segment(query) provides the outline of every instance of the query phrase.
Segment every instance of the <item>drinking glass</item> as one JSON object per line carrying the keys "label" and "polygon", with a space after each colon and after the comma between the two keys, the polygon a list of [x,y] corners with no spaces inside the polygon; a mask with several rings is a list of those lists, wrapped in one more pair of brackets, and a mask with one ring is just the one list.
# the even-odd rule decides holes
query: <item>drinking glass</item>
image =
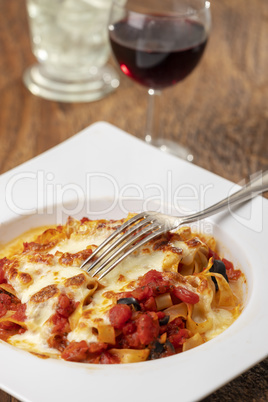
{"label": "drinking glass", "polygon": [[26,87],[34,94],[52,100],[71,102],[84,101],[92,101],[102,98],[119,86],[119,75],[112,66],[106,64],[110,54],[110,50],[107,27],[112,0],[26,0],[32,49],[38,63],[28,68],[25,72],[23,78]]}
{"label": "drinking glass", "polygon": [[189,150],[172,141],[166,139],[161,135],[159,121],[161,109],[159,104],[161,92],[165,88],[175,85],[189,75],[199,62],[206,46],[211,25],[210,2],[202,0],[114,0],[111,10],[109,22],[109,37],[113,53],[123,73],[140,84],[148,88],[149,100],[145,141],[159,148],[163,151],[171,153],[188,160],[192,162],[193,156]]}

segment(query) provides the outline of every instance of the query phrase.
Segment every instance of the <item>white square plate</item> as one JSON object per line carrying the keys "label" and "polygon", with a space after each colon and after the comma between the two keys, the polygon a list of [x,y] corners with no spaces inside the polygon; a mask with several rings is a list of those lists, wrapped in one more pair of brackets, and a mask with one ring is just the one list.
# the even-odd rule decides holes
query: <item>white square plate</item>
{"label": "white square plate", "polygon": [[[268,294],[267,290],[268,276],[266,251],[268,235],[268,200],[258,197],[252,201],[226,213],[222,213],[200,225],[200,229],[212,232],[219,241],[224,254],[243,270],[247,277],[248,289],[244,311],[234,324],[219,336],[197,348],[165,359],[133,364],[108,366],[81,364],[49,359],[44,360],[2,342],[0,344],[1,361],[0,376],[1,388],[23,401],[40,402],[54,401],[77,402],[91,401],[134,402],[138,400],[160,402],[179,398],[180,402],[201,399],[266,357],[268,353],[268,309]],[[68,215],[80,218],[84,216],[94,217],[117,218],[125,216],[127,212],[159,207],[164,211],[177,214],[190,210],[194,211],[206,207],[227,196],[235,188],[234,184],[196,166],[164,153],[106,123],[99,122],[51,150],[0,176],[1,191],[0,208],[0,242],[4,243],[35,226],[64,222]]]}

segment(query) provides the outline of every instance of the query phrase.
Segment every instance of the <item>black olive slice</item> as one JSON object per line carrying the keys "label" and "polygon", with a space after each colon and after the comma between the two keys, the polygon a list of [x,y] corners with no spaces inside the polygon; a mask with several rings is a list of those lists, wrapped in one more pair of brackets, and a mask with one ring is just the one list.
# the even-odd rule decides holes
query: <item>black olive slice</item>
{"label": "black olive slice", "polygon": [[158,341],[156,341],[151,345],[150,356],[149,354],[149,359],[154,360],[160,358],[162,353],[165,351],[165,346]]}
{"label": "black olive slice", "polygon": [[175,349],[172,343],[171,343],[168,339],[165,344],[165,350],[167,351],[171,351],[172,355],[173,354],[177,353],[175,351]]}
{"label": "black olive slice", "polygon": [[[213,273],[218,273],[222,275],[226,280],[228,282],[229,282],[228,277],[226,273],[226,268],[224,263],[220,260],[214,260],[213,264],[209,271]],[[218,291],[219,288],[218,287],[217,281],[215,277],[212,277],[213,283],[214,281],[216,291]]]}
{"label": "black olive slice", "polygon": [[141,309],[141,307],[138,301],[133,297],[130,297],[126,298],[122,298],[118,300],[117,299],[117,304],[122,304],[133,305],[133,306],[136,311],[140,311]]}
{"label": "black olive slice", "polygon": [[159,324],[160,326],[167,325],[169,321],[170,317],[169,315],[164,315],[166,316],[161,319],[159,319]]}
{"label": "black olive slice", "polygon": [[171,342],[167,340],[164,344],[162,344],[158,341],[156,340],[151,344],[151,348],[149,358],[149,360],[154,360],[160,358],[163,353],[166,352],[171,352],[171,354],[173,354],[175,353],[175,349]]}

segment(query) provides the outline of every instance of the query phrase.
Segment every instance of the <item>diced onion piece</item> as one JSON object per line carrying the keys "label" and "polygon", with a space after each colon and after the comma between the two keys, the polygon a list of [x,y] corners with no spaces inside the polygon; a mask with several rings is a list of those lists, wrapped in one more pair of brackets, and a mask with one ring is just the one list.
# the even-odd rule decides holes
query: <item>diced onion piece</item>
{"label": "diced onion piece", "polygon": [[168,314],[170,318],[169,322],[173,321],[176,318],[181,317],[185,319],[187,318],[187,310],[188,312],[187,305],[184,303],[180,303],[175,305],[174,305],[164,310],[164,312],[167,316]]}
{"label": "diced onion piece", "polygon": [[198,333],[197,332],[194,336],[188,339],[183,343],[183,352],[191,349],[204,343],[202,336]]}
{"label": "diced onion piece", "polygon": [[137,349],[116,349],[114,348],[109,350],[109,353],[119,358],[121,364],[122,363],[130,363],[146,361],[148,357],[150,352],[149,349],[135,350]]}
{"label": "diced onion piece", "polygon": [[165,309],[173,305],[172,300],[170,294],[171,293],[166,293],[159,295],[155,297],[155,300],[158,312],[160,310],[161,310]]}
{"label": "diced onion piece", "polygon": [[161,344],[164,344],[166,342],[167,338],[167,333],[166,332],[162,334],[159,341],[160,341]]}
{"label": "diced onion piece", "polygon": [[98,328],[98,340],[99,342],[108,343],[113,345],[116,343],[115,338],[115,331],[113,326],[109,325],[99,325]]}

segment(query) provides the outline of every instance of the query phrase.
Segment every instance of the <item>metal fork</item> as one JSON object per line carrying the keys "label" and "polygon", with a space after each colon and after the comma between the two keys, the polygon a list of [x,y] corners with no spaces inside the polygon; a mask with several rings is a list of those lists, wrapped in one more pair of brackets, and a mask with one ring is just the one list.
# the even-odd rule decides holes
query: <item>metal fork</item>
{"label": "metal fork", "polygon": [[[160,235],[177,228],[182,225],[192,223],[210,216],[219,212],[229,206],[237,205],[254,197],[263,192],[268,191],[268,170],[257,176],[250,181],[238,191],[217,203],[199,212],[188,215],[175,217],[166,215],[161,213],[147,211],[138,214],[123,224],[102,243],[84,262],[79,268],[83,268],[92,262],[86,272],[91,272],[100,262],[101,264],[94,272],[91,276],[95,276],[102,271],[98,278],[100,280],[106,275],[117,265],[130,254],[146,243]],[[104,249],[103,253],[94,261],[95,256]]]}

